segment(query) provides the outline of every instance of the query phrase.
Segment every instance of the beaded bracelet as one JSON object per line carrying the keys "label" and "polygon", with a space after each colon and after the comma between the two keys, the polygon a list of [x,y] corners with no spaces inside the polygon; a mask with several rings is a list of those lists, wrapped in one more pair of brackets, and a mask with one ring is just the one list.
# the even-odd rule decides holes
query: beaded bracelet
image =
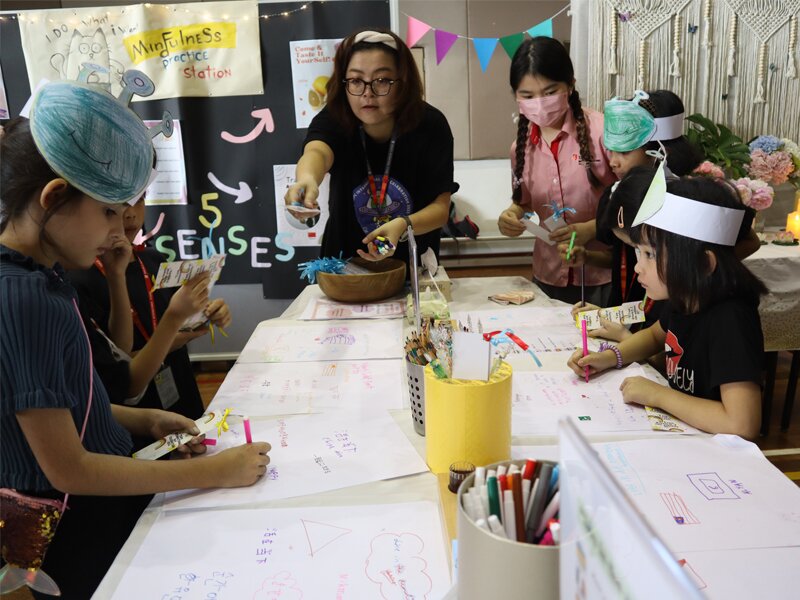
{"label": "beaded bracelet", "polygon": [[621,352],[619,348],[607,342],[601,342],[600,347],[600,352],[610,350],[614,352],[616,356],[616,369],[621,369],[623,365],[622,357]]}

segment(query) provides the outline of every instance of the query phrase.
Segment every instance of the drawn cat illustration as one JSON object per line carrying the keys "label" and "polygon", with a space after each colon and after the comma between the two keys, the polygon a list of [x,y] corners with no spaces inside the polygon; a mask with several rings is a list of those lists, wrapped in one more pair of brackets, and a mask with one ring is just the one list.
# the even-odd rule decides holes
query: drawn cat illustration
{"label": "drawn cat illustration", "polygon": [[76,29],[73,34],[66,54],[56,53],[52,55],[50,61],[51,65],[60,75],[62,79],[76,80],[81,69],[82,63],[92,63],[104,68],[106,72],[94,72],[88,82],[98,84],[110,91],[112,72],[116,83],[123,69],[121,63],[111,59],[108,43],[105,34],[101,28],[97,28],[93,34],[85,35]]}

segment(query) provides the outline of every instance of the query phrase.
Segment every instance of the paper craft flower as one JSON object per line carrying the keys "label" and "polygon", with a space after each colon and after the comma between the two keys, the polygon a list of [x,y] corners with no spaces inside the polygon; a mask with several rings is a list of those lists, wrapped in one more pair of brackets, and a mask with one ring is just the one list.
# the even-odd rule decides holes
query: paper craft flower
{"label": "paper craft flower", "polygon": [[756,211],[764,210],[773,204],[774,191],[772,187],[764,181],[745,177],[732,181],[736,188],[743,203]]}
{"label": "paper craft flower", "polygon": [[710,161],[706,160],[693,170],[693,174],[704,176],[718,178],[724,178],[725,176],[723,169]]}

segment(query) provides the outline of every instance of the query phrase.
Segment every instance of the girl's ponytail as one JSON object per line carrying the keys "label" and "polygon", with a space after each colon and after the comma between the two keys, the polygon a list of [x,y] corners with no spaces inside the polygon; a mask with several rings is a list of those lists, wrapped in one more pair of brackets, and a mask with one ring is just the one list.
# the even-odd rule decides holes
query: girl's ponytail
{"label": "girl's ponytail", "polygon": [[529,121],[523,114],[519,115],[515,155],[515,166],[513,174],[512,191],[512,199],[515,204],[520,204],[522,199],[522,177],[524,169],[525,157],[525,152],[529,137]]}
{"label": "girl's ponytail", "polygon": [[592,170],[591,166],[594,161],[589,140],[589,134],[578,91],[574,88],[567,98],[575,120],[580,150],[580,158],[586,169],[587,177],[592,187],[600,187],[601,183]]}

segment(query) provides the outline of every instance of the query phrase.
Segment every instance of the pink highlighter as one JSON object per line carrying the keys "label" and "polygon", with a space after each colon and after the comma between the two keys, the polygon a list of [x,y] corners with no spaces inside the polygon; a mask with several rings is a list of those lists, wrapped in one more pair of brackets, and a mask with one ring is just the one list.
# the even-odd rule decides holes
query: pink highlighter
{"label": "pink highlighter", "polygon": [[[582,319],[581,322],[582,339],[583,349],[583,355],[584,357],[588,355],[587,323],[586,319]],[[589,366],[584,367],[585,382],[589,383]]]}

